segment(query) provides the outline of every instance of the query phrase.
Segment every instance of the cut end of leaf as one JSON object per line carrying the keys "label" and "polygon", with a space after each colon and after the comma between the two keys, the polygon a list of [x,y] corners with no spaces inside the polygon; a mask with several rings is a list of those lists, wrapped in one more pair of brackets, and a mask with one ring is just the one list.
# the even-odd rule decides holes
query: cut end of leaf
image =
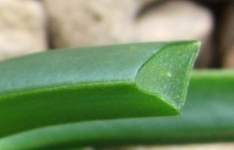
{"label": "cut end of leaf", "polygon": [[162,103],[165,103],[169,107],[179,112],[180,108],[184,105],[187,93],[187,89],[189,84],[190,77],[190,73],[196,59],[200,46],[200,42],[192,41],[186,42],[177,42],[168,44],[158,52],[151,57],[140,69],[136,78],[136,86],[142,91],[146,92],[147,94],[155,96],[162,100]]}
{"label": "cut end of leaf", "polygon": [[156,43],[140,43],[110,46],[68,50],[61,50],[31,55],[20,58],[7,61],[0,64],[0,70],[3,70],[0,75],[0,137],[17,133],[31,129],[53,125],[92,120],[114,119],[121,118],[131,118],[155,116],[176,115],[181,107],[184,103],[187,91],[191,70],[198,52],[199,42],[186,42]]}

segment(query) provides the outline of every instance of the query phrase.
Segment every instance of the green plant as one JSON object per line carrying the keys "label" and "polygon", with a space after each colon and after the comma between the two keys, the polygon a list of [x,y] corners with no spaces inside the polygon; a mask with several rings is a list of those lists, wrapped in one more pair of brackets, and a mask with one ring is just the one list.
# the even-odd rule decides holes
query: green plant
{"label": "green plant", "polygon": [[183,143],[200,142],[229,141],[234,139],[234,122],[233,118],[234,114],[233,108],[234,104],[233,98],[234,94],[233,90],[234,86],[234,71],[200,71],[193,73],[188,95],[187,103],[180,116],[147,118],[123,119],[92,121],[73,123],[42,128],[7,137],[0,140],[0,147],[7,149],[14,149],[38,148],[46,148],[50,149],[58,147],[81,146],[105,146],[137,144],[164,144]]}
{"label": "green plant", "polygon": [[[192,42],[154,43],[146,43],[87,48],[54,51],[32,55],[7,61],[0,64],[0,137],[4,137],[0,140],[0,148],[7,149],[16,149],[37,148],[41,146],[47,146],[61,144],[61,146],[69,141],[69,144],[84,137],[83,141],[89,143],[89,135],[97,136],[97,140],[89,144],[103,144],[110,139],[110,143],[124,143],[127,137],[122,136],[115,140],[115,135],[117,132],[126,134],[132,136],[130,127],[121,127],[122,121],[118,119],[123,119],[123,123],[132,124],[131,121],[135,123],[133,118],[156,116],[176,115],[183,105],[185,100],[189,81],[189,76],[198,51],[199,43],[191,41]],[[113,130],[100,132],[98,127],[100,123]],[[98,141],[99,134],[102,134],[106,132],[108,140]],[[27,132],[17,135],[17,133],[33,129],[36,128],[42,128],[37,131]],[[74,136],[75,130],[80,130],[85,133],[79,133]],[[26,143],[22,142],[25,138],[32,141]],[[83,146],[82,140],[77,144]],[[57,138],[63,138],[65,141],[57,139]],[[105,120],[107,121],[92,121],[95,120]],[[16,133],[16,136],[8,136]],[[9,141],[15,143],[9,145]],[[109,119],[116,119],[113,122]],[[47,126],[52,126],[44,129],[43,128]],[[118,121],[120,121],[120,126],[118,125]]]}

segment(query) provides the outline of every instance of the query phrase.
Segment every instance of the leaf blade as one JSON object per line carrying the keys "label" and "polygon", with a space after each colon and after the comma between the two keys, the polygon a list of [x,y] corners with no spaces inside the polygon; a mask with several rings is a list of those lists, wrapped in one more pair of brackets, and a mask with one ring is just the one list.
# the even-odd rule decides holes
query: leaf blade
{"label": "leaf blade", "polygon": [[170,144],[179,143],[202,142],[227,141],[234,141],[234,122],[233,117],[234,113],[233,108],[234,103],[233,99],[234,95],[233,91],[234,79],[234,71],[202,71],[193,73],[189,90],[188,101],[181,115],[175,117],[126,119],[95,121],[76,123],[64,125],[61,125],[34,130],[0,140],[0,146],[15,146],[19,149],[21,145],[24,148],[33,147],[52,148],[58,146],[101,146],[139,144]]}
{"label": "leaf blade", "polygon": [[[160,80],[155,81],[146,83],[149,78],[138,83],[138,79],[145,79],[147,74],[152,70],[152,66],[156,65],[153,70],[156,78],[165,79],[157,74],[163,68],[156,68],[164,64],[171,64],[166,69],[172,69],[171,74],[179,74],[178,78],[176,78],[176,82],[183,83],[179,88],[184,90],[175,92],[179,95],[179,99],[184,102],[186,93],[184,91],[187,87],[189,80],[189,73],[195,60],[198,51],[199,43],[192,41],[188,42],[164,43],[146,43],[121,45],[68,50],[63,50],[37,54],[4,62],[0,64],[0,79],[0,137],[35,128],[51,125],[73,122],[102,119],[125,118],[151,116],[174,115],[181,109],[172,104],[174,95],[168,96],[167,89],[163,90],[154,87],[164,85],[170,84],[172,80],[166,80],[159,85],[151,83],[159,82]],[[175,61],[184,62],[183,67],[177,67],[170,61],[160,62],[166,58],[173,58],[174,55]],[[154,86],[149,91],[148,86]],[[149,67],[146,71],[144,67]],[[143,84],[144,88],[139,88]],[[182,51],[184,55],[180,55]]]}

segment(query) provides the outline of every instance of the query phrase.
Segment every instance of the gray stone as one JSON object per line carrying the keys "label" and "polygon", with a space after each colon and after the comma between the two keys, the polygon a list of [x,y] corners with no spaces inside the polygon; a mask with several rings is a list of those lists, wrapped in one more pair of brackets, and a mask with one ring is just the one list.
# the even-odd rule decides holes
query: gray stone
{"label": "gray stone", "polygon": [[[95,45],[129,42],[156,41],[183,40],[197,39],[203,41],[205,45],[210,45],[209,38],[213,29],[213,18],[211,12],[207,9],[191,1],[179,0],[168,1],[157,4],[158,3],[152,3],[152,0],[91,0],[87,1],[81,0],[71,0],[67,1],[61,0],[44,0],[46,9],[49,16],[52,43],[54,47],[75,47]],[[209,65],[210,61],[209,57],[211,56],[209,46],[204,46],[208,48],[202,49],[202,53],[207,55],[199,58],[201,66],[205,66]],[[151,7],[138,17],[139,12],[145,5],[151,3],[158,6],[154,7]]]}
{"label": "gray stone", "polygon": [[194,1],[207,2],[205,3],[216,4],[221,4],[231,2],[233,2],[233,0],[194,0]]}
{"label": "gray stone", "polygon": [[191,40],[198,40],[202,41],[203,45],[198,62],[198,66],[203,67],[209,66],[211,62],[212,56],[211,39],[210,39],[214,26],[212,13],[208,9],[201,6],[191,1],[179,0],[175,0],[171,1],[168,1],[155,8],[150,10],[137,21],[136,30],[138,33],[138,37],[140,41],[158,41]]}
{"label": "gray stone", "polygon": [[52,37],[52,44],[56,47],[75,47],[91,45],[107,44],[117,42],[123,42],[133,38],[132,35],[132,26],[136,12],[139,6],[139,1],[137,0],[78,0],[71,0],[67,1],[61,0],[44,0],[46,9],[49,16],[50,24],[50,29]]}
{"label": "gray stone", "polygon": [[43,13],[43,9],[38,1],[30,0],[0,0],[0,56],[0,60],[3,60],[9,58],[18,56],[35,52],[43,51],[47,48],[46,41],[45,21],[45,17]]}

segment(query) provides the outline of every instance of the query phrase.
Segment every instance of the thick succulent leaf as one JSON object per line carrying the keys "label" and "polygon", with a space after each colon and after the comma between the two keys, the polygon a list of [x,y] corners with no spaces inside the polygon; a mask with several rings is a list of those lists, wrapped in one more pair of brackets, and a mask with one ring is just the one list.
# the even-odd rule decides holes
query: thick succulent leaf
{"label": "thick succulent leaf", "polygon": [[0,136],[3,136],[35,128],[51,125],[91,120],[153,116],[177,115],[185,100],[189,79],[189,75],[198,52],[199,43],[191,41],[189,42],[157,43],[144,43],[75,49],[53,51],[31,55],[7,61],[0,64]]}
{"label": "thick succulent leaf", "polygon": [[0,140],[0,147],[5,150],[10,149],[43,148],[53,149],[57,146],[61,147],[90,146],[107,146],[137,144],[171,144],[176,143],[199,142],[230,141],[234,140],[234,108],[234,71],[200,71],[193,74],[188,94],[188,99],[186,105],[183,110],[181,116],[171,117],[165,117],[125,119],[95,121],[91,121],[54,126],[38,129],[7,137]]}

